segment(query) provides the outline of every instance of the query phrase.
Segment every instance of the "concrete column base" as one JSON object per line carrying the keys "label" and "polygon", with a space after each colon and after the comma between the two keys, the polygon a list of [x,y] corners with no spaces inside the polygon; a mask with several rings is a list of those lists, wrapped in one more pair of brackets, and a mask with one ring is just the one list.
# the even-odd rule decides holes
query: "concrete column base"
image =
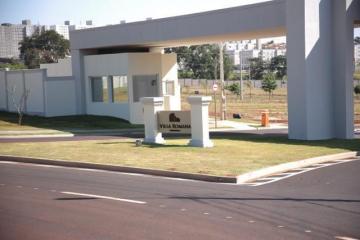
{"label": "concrete column base", "polygon": [[188,144],[189,146],[198,147],[206,148],[210,147],[209,148],[214,146],[213,142],[210,140],[199,140],[191,139]]}
{"label": "concrete column base", "polygon": [[165,139],[163,138],[161,133],[160,132],[157,136],[153,137],[144,138],[144,143],[157,144],[165,144]]}
{"label": "concrete column base", "polygon": [[191,139],[188,144],[188,145],[196,147],[201,147],[205,148],[214,146],[213,142],[211,141],[209,136],[208,117],[208,107],[211,101],[211,97],[205,96],[191,96],[187,98],[191,106]]}

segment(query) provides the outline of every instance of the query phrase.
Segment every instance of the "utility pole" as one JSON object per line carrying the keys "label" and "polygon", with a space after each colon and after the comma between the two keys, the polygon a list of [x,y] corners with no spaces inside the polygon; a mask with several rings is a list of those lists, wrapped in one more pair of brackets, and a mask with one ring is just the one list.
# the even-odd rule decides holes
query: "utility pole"
{"label": "utility pole", "polygon": [[220,70],[220,74],[221,92],[221,120],[226,120],[226,98],[225,91],[224,74],[224,69],[223,52],[223,42],[219,43],[219,51]]}
{"label": "utility pole", "polygon": [[240,62],[240,99],[243,100],[243,75],[242,73],[243,69],[243,65],[242,60],[241,51],[239,52]]}

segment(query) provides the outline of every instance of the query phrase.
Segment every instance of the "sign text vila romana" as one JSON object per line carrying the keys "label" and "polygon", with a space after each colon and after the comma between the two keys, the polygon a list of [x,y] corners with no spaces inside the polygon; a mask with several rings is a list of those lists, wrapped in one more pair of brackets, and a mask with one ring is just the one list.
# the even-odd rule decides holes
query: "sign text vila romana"
{"label": "sign text vila romana", "polygon": [[175,132],[182,133],[191,133],[191,120],[190,111],[160,111],[162,112],[158,112],[158,131],[162,133],[171,133]]}

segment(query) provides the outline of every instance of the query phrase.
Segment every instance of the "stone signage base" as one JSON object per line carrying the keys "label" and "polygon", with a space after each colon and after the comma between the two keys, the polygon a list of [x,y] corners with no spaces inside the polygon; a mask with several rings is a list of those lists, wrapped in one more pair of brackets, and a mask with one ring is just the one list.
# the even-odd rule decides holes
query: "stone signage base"
{"label": "stone signage base", "polygon": [[[141,98],[141,103],[143,104],[144,114],[145,136],[144,142],[147,143],[164,144],[165,140],[162,136],[162,132],[170,132],[189,133],[191,127],[191,139],[188,144],[189,146],[206,148],[215,146],[209,137],[208,114],[208,107],[212,98],[207,96],[189,96],[188,100],[191,106],[190,115],[188,111],[163,111],[163,97],[149,97]],[[189,124],[189,114],[191,119]]]}
{"label": "stone signage base", "polygon": [[199,140],[190,140],[188,144],[190,146],[196,147],[209,148],[214,146],[213,142],[210,140],[205,141]]}

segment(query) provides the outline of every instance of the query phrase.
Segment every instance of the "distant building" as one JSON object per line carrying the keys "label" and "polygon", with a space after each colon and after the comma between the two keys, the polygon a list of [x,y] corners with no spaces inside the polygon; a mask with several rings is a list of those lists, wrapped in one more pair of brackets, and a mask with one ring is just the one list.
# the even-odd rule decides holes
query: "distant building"
{"label": "distant building", "polygon": [[47,30],[53,30],[57,32],[58,34],[62,35],[65,39],[69,40],[69,26],[67,25],[52,25],[47,27]]}
{"label": "distant building", "polygon": [[19,44],[24,38],[32,35],[36,31],[41,31],[44,26],[35,25],[31,25],[31,20],[23,20],[21,24],[15,24],[5,23],[1,24],[0,29],[0,58],[19,58],[20,53],[19,48]]}
{"label": "distant building", "polygon": [[354,59],[356,64],[360,64],[360,44],[358,44],[354,46]]}

